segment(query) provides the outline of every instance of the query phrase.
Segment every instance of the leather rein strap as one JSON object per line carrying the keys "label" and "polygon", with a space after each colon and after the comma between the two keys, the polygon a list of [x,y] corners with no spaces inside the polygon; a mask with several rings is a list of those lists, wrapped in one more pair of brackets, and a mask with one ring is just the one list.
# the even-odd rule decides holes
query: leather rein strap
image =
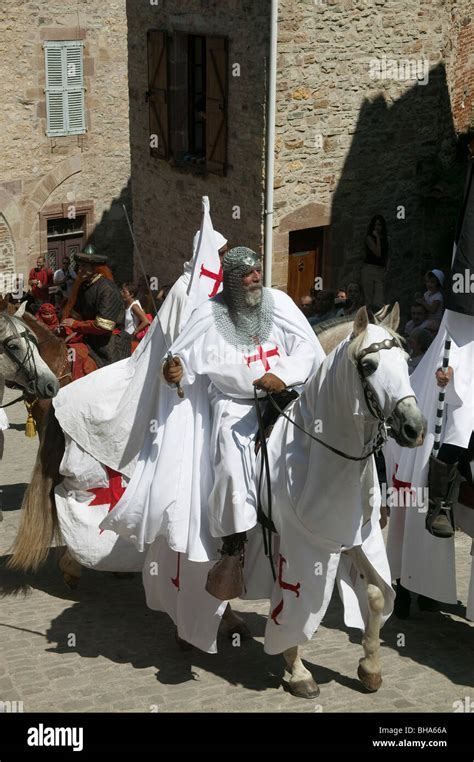
{"label": "leather rein strap", "polygon": [[[375,342],[359,353],[356,368],[363,387],[364,395],[369,411],[378,421],[378,427],[376,441],[370,452],[361,456],[353,456],[335,448],[316,437],[299,425],[284,412],[275,401],[271,393],[268,393],[267,398],[275,409],[294,426],[315,441],[341,457],[354,461],[363,461],[378,452],[384,445],[387,439],[387,422],[379,403],[376,395],[368,381],[362,365],[363,358],[369,354],[399,346],[398,340],[394,337],[380,342]],[[254,389],[254,398],[260,435],[261,459],[261,466],[257,488],[257,517],[262,527],[265,554],[269,558],[273,579],[276,580],[276,574],[274,566],[272,546],[272,534],[276,532],[272,519],[272,502],[269,459],[262,414],[256,389]],[[263,512],[261,497],[261,487],[264,468],[266,477],[268,516]]]}

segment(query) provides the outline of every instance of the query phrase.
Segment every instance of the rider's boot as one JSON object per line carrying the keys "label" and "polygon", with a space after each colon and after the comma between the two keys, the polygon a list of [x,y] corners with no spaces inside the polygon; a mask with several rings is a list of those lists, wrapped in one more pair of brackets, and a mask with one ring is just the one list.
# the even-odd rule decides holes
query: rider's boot
{"label": "rider's boot", "polygon": [[245,589],[243,576],[244,554],[244,547],[246,540],[246,532],[234,534],[223,538],[223,545],[221,551],[221,558],[209,572],[206,585],[207,592],[220,600],[230,600],[238,597],[243,594]]}

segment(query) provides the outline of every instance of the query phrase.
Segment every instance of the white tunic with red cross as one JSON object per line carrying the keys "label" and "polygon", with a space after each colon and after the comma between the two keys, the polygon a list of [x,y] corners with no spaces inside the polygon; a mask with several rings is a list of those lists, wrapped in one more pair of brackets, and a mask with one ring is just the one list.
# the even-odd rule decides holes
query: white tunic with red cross
{"label": "white tunic with red cross", "polygon": [[[210,452],[214,478],[209,503],[210,532],[213,536],[219,537],[245,531],[256,525],[256,514],[245,503],[253,475],[255,459],[254,440],[257,429],[257,419],[254,403],[254,381],[271,372],[284,382],[287,387],[299,386],[304,383],[324,355],[305,318],[286,294],[272,290],[272,295],[277,307],[270,335],[249,350],[237,349],[225,340],[219,332],[213,319],[206,321],[205,329],[196,337],[190,325],[193,342],[187,343],[184,331],[179,340],[185,344],[176,354],[180,357],[184,372],[182,383],[183,389],[194,382],[197,376],[206,376],[210,382],[208,390],[212,413],[212,427]],[[212,316],[212,305],[201,306],[192,317],[190,323],[199,323],[202,312]],[[280,313],[285,313],[285,320],[279,318]],[[259,392],[259,396],[265,396],[265,392]]]}

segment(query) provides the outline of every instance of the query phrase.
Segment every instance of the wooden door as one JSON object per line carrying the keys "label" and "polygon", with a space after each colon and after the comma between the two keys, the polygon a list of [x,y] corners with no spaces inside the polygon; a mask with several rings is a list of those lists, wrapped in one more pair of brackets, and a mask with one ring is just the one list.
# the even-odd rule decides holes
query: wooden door
{"label": "wooden door", "polygon": [[48,240],[47,261],[47,266],[51,268],[53,272],[61,267],[61,265],[64,255],[65,250],[64,247],[64,240],[60,239],[56,239],[54,240]]}
{"label": "wooden door", "polygon": [[319,272],[319,268],[320,252],[318,248],[313,250],[290,253],[289,258],[288,281],[287,292],[288,294],[299,306],[301,297],[309,295],[314,283],[315,278]]}
{"label": "wooden door", "polygon": [[[74,266],[75,262],[74,256],[82,251],[85,246],[86,240],[85,235],[80,235],[72,238],[64,239],[65,250],[65,254],[69,255],[71,261],[71,265]],[[62,259],[61,264],[62,266]]]}

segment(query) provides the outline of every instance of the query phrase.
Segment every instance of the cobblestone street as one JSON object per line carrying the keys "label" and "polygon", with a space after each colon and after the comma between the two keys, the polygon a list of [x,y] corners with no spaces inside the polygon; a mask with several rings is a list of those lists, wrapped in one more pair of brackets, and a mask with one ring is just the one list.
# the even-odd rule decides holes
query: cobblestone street
{"label": "cobblestone street", "polygon": [[[336,593],[323,626],[311,643],[304,648],[305,659],[321,688],[321,696],[315,701],[295,700],[282,686],[283,669],[282,658],[264,655],[263,636],[267,603],[237,603],[235,608],[242,613],[255,638],[235,648],[223,632],[218,655],[178,651],[174,641],[174,627],[167,616],[146,609],[140,574],[123,580],[110,574],[84,571],[79,589],[73,593],[65,587],[56,565],[56,551],[51,550],[47,564],[37,574],[24,576],[6,570],[5,563],[19,523],[20,503],[36,455],[37,441],[24,438],[25,409],[21,403],[7,410],[12,427],[6,432],[5,451],[1,467],[3,521],[0,525],[1,582],[0,647],[0,701],[22,701],[24,712],[216,711],[323,712],[453,712],[453,702],[474,695],[474,656],[473,625],[463,618],[470,567],[470,540],[464,535],[456,534],[459,606],[448,607],[441,613],[421,613],[414,604],[411,619],[402,622],[392,617],[382,631],[383,686],[377,695],[363,692],[356,677],[358,661],[362,654],[360,632],[344,629],[340,602]],[[5,402],[13,398],[13,393],[7,391]]]}

